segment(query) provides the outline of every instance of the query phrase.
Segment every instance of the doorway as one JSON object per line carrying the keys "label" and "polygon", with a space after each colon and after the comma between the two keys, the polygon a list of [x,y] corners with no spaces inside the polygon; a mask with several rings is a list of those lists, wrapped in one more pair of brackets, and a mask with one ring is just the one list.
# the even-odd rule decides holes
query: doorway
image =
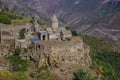
{"label": "doorway", "polygon": [[46,37],[46,35],[43,35],[43,40],[47,40],[45,39]]}
{"label": "doorway", "polygon": [[63,34],[64,33],[60,32],[60,37],[62,41],[63,39]]}

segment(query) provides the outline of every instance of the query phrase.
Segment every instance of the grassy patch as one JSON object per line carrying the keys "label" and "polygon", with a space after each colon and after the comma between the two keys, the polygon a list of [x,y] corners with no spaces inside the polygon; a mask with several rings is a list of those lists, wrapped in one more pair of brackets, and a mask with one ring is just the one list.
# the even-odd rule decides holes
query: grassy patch
{"label": "grassy patch", "polygon": [[74,80],[95,80],[97,79],[93,77],[89,74],[88,73],[83,71],[84,70],[79,70],[75,72],[74,71],[74,76],[75,76]]}
{"label": "grassy patch", "polygon": [[53,80],[51,78],[50,71],[45,67],[41,67],[43,68],[40,68],[38,72],[33,72],[28,75],[33,79],[40,80]]}
{"label": "grassy patch", "polygon": [[20,60],[22,59],[18,56],[10,56],[6,59],[9,59],[12,64],[13,68],[11,69],[16,72],[16,71],[19,72],[25,72],[27,69],[29,65],[29,62],[26,60]]}
{"label": "grassy patch", "polygon": [[6,24],[11,24],[15,26],[16,25],[25,25],[25,23],[29,23],[31,19],[32,18],[29,18],[25,16],[11,12],[7,10],[3,9],[1,9],[0,14],[0,22]]}
{"label": "grassy patch", "polygon": [[0,80],[28,80],[28,75],[24,72],[13,72],[5,70],[6,71],[0,71]]}
{"label": "grassy patch", "polygon": [[30,22],[31,18],[25,17],[22,18],[24,19],[14,19],[10,21],[12,21],[12,25],[15,25],[13,26],[18,25],[25,25],[25,24]]}

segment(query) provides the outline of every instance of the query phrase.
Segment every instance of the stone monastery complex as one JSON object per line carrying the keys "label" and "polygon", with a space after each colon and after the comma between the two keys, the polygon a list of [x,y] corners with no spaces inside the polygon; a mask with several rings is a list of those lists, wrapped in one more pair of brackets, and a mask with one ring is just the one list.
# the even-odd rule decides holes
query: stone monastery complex
{"label": "stone monastery complex", "polygon": [[[42,29],[40,25],[38,23],[36,19],[33,24],[29,26],[26,26],[22,27],[23,29],[24,27],[27,33],[26,35],[25,33],[25,39],[18,39],[18,35],[19,34],[15,33],[17,29],[4,27],[1,26],[0,29],[0,38],[1,44],[3,41],[3,44],[7,40],[9,43],[11,39],[12,41],[10,42],[13,42],[14,40],[15,46],[16,47],[23,48],[27,48],[29,44],[30,45],[32,43],[38,42],[41,41],[52,40],[56,41],[54,40],[59,41],[65,41],[71,37],[72,35],[70,30],[66,30],[66,28],[64,27],[59,26],[59,22],[56,16],[57,15],[53,15],[53,16],[50,23],[50,27],[48,28]],[[32,37],[31,34],[35,34],[37,35],[36,37]],[[18,30],[22,29],[21,28],[19,26]],[[8,35],[4,33],[8,33],[10,35]]]}
{"label": "stone monastery complex", "polygon": [[[0,57],[2,57],[8,55],[13,54],[12,50],[19,48],[19,49],[21,48],[22,52],[21,50],[19,57],[20,55],[21,59],[30,60],[37,64],[39,68],[43,66],[47,66],[48,67],[57,73],[61,73],[60,74],[64,79],[65,80],[72,80],[72,75],[73,71],[83,68],[88,67],[87,70],[90,70],[89,67],[91,63],[91,60],[89,56],[89,50],[90,50],[88,45],[86,45],[80,37],[73,37],[70,30],[68,30],[64,27],[63,26],[59,26],[59,22],[56,16],[54,14],[53,16],[50,23],[51,23],[49,27],[43,29],[38,23],[36,19],[32,25],[18,26],[13,27],[11,26],[0,24],[0,48]],[[20,39],[20,32],[24,27],[25,33],[25,37],[24,39]],[[5,70],[10,68],[8,66],[7,63],[2,66],[0,64],[0,70]],[[11,44],[10,45],[10,46],[7,45]],[[26,49],[27,51],[24,50]],[[12,47],[11,45],[12,43]],[[7,66],[4,66],[5,65]]]}
{"label": "stone monastery complex", "polygon": [[51,23],[50,28],[46,28],[45,30],[40,30],[38,24],[37,26],[37,21],[35,22],[35,26],[33,26],[31,30],[34,32],[37,32],[38,33],[38,37],[42,40],[65,40],[73,35],[70,34],[72,33],[71,32],[70,30],[66,30],[65,27],[61,27],[59,26],[59,22],[56,16],[54,14],[51,20]]}

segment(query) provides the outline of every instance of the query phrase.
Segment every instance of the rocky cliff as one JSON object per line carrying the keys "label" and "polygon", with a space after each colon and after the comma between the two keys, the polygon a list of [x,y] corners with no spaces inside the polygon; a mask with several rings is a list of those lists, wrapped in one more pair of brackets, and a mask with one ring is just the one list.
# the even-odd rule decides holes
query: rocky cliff
{"label": "rocky cliff", "polygon": [[[25,49],[21,49],[20,52],[19,57],[20,55],[21,59],[26,59],[34,61],[38,66],[39,68],[43,67],[47,67],[50,71],[52,76],[55,80],[73,80],[73,72],[80,69],[86,70],[85,71],[93,74],[94,72],[88,67],[90,67],[92,62],[91,61],[91,57],[90,59],[89,53],[90,49],[88,45],[86,45],[80,37],[73,37],[66,41],[40,41],[40,42],[36,44],[34,48],[28,48],[26,52]],[[5,57],[10,55],[14,55],[14,47],[10,46],[7,46],[10,44],[1,44],[0,47],[0,57]],[[1,70],[2,69],[5,67],[1,66]],[[11,66],[6,66],[9,67]],[[9,68],[4,68],[7,69]]]}
{"label": "rocky cliff", "polygon": [[42,41],[38,44],[41,44],[39,45],[39,49],[35,50],[31,50],[30,52],[34,52],[33,53],[32,57],[38,62],[38,65],[39,67],[46,66],[50,69],[52,75],[55,75],[53,76],[57,78],[57,80],[58,80],[59,77],[60,79],[61,80],[63,79],[68,80],[72,80],[73,76],[73,72],[76,70],[81,69],[83,69],[87,71],[91,72],[90,68],[89,67],[91,64],[91,60],[89,54],[89,50],[90,52],[89,46],[84,43],[81,38],[71,38],[71,40],[66,42],[58,41]]}
{"label": "rocky cliff", "polygon": [[13,47],[8,44],[7,46],[7,44],[3,44],[3,46],[0,42],[0,58],[1,58],[8,55],[12,54],[14,50],[13,51]]}

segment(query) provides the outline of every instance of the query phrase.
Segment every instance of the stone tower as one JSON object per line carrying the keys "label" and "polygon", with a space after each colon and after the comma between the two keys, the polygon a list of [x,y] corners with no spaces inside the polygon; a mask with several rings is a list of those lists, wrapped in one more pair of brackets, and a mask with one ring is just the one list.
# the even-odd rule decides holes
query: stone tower
{"label": "stone tower", "polygon": [[51,26],[53,29],[58,28],[59,24],[59,22],[55,14],[54,14],[51,20]]}

